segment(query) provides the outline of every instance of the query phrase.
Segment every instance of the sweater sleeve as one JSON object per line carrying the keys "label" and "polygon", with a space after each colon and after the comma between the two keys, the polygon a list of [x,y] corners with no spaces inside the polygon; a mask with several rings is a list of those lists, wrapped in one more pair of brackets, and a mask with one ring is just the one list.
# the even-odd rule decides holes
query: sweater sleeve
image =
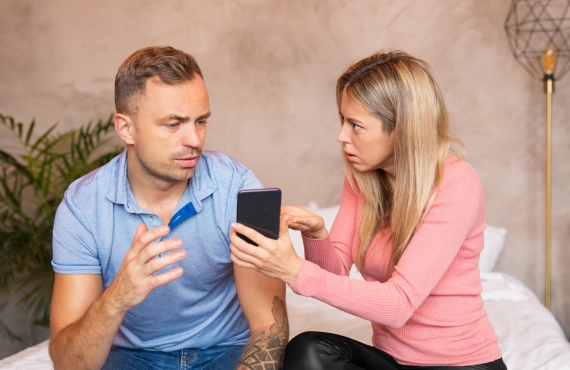
{"label": "sweater sleeve", "polygon": [[358,206],[358,197],[352,190],[347,180],[345,179],[341,204],[337,215],[335,218],[330,234],[324,239],[309,239],[302,236],[305,249],[305,258],[310,261],[316,264],[320,267],[337,275],[348,276],[351,267],[353,263],[351,251],[356,222],[358,218],[357,212]]}
{"label": "sweater sleeve", "polygon": [[[338,243],[328,241],[325,247],[322,242],[309,245],[307,249],[312,252],[307,254],[309,260],[318,253],[311,249],[320,249],[323,256],[316,263],[304,261],[298,277],[290,286],[296,294],[313,297],[349,313],[391,328],[398,328],[404,325],[442,278],[454,260],[476,222],[478,216],[484,212],[484,203],[481,185],[475,172],[464,173],[444,179],[431,207],[418,228],[390,278],[386,282],[354,280],[342,275],[346,275],[347,256],[351,254],[342,242]],[[345,228],[344,224],[335,221],[333,228]],[[337,263],[324,263],[321,259],[336,259]],[[354,231],[354,221],[345,226]],[[322,268],[331,266],[336,267],[328,271]]]}

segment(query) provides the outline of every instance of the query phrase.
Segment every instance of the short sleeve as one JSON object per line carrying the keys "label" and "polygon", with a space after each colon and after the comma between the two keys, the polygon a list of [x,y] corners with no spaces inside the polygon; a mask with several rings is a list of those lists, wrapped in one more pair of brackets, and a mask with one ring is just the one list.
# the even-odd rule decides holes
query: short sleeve
{"label": "short sleeve", "polygon": [[57,210],[54,223],[52,248],[53,250],[53,256],[52,265],[55,272],[63,274],[101,274],[101,265],[98,256],[94,237],[90,230],[88,221],[81,209],[74,202],[68,189],[64,195],[64,199],[59,206]]}
{"label": "short sleeve", "polygon": [[[239,191],[247,189],[256,189],[263,188],[262,184],[256,177],[251,170],[248,169],[246,172],[242,173],[238,180],[233,183],[230,191],[228,195],[228,205],[227,209],[228,231],[229,236],[229,225],[236,221],[237,200],[237,196]],[[228,241],[229,244],[229,238]]]}
{"label": "short sleeve", "polygon": [[242,179],[242,184],[240,189],[238,190],[250,189],[254,189],[263,188],[262,184],[253,173],[251,170],[249,170],[243,174]]}

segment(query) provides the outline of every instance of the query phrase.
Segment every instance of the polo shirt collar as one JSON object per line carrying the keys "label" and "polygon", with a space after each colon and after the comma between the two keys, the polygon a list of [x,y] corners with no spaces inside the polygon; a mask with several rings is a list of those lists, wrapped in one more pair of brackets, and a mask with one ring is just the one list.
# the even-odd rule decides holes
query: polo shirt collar
{"label": "polo shirt collar", "polygon": [[209,159],[206,154],[202,153],[201,159],[198,163],[195,171],[183,196],[184,197],[188,194],[188,200],[193,203],[197,212],[200,212],[202,208],[202,200],[203,200],[212,194],[217,190],[217,186],[212,177],[211,168],[209,164]]}
{"label": "polo shirt collar", "polygon": [[116,204],[124,204],[126,209],[130,208],[128,202],[130,189],[126,173],[127,163],[127,150],[125,149],[118,157],[117,161],[114,165],[111,170],[113,176],[110,185],[109,189],[106,196],[108,200]]}

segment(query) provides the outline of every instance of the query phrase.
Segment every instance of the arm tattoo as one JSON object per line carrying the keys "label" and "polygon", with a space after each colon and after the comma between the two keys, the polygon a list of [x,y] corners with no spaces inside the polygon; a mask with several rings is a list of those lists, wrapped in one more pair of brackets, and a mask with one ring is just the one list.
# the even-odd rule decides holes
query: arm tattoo
{"label": "arm tattoo", "polygon": [[275,321],[268,330],[265,330],[252,335],[243,352],[239,361],[237,369],[242,370],[248,369],[255,370],[276,370],[281,369],[285,347],[288,341],[289,329],[287,314],[285,304],[279,297],[275,296],[273,300],[273,304],[272,313]]}

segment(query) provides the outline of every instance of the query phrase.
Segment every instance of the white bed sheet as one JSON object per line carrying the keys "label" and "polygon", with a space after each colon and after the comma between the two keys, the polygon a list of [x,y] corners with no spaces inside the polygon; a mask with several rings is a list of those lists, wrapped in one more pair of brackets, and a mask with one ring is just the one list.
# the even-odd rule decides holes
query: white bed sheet
{"label": "white bed sheet", "polygon": [[499,343],[505,362],[510,370],[520,370],[547,369],[549,370],[570,369],[570,344],[566,338],[563,330],[550,311],[546,309],[533,292],[514,277],[503,273],[488,273],[481,276],[485,302],[485,308],[496,332],[499,337]]}
{"label": "white bed sheet", "polygon": [[[570,369],[570,344],[565,337],[563,331],[550,312],[544,307],[533,293],[517,279],[504,273],[486,273],[481,276],[486,310],[497,334],[505,362],[510,370],[553,370]],[[313,330],[337,333],[370,344],[372,333],[369,322],[343,312],[316,300],[296,295],[288,287],[287,292],[287,301],[291,338],[303,331]],[[48,342],[46,341],[0,361],[0,369],[13,370],[40,370],[53,369],[48,353]]]}
{"label": "white bed sheet", "polygon": [[0,369],[13,370],[39,370],[54,369],[48,353],[48,341],[44,341],[37,345],[25,349],[0,361]]}

